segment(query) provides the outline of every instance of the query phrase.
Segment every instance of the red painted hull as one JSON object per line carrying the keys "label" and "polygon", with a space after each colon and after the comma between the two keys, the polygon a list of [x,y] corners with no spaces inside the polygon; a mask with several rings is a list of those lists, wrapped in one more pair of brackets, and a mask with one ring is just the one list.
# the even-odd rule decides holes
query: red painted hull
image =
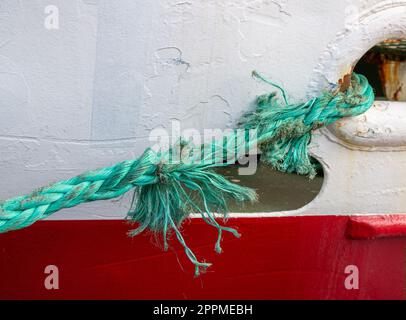
{"label": "red painted hull", "polygon": [[[400,237],[369,240],[352,240],[345,236],[349,217],[323,216],[319,217],[250,218],[230,219],[227,224],[238,228],[242,235],[240,240],[226,234],[223,243],[224,254],[218,255],[213,250],[216,232],[199,219],[193,219],[184,226],[183,230],[186,240],[198,257],[204,257],[214,265],[198,279],[193,277],[193,267],[174,238],[171,242],[173,246],[169,252],[163,252],[153,244],[150,236],[141,235],[130,240],[126,235],[129,226],[121,221],[46,221],[37,223],[30,228],[0,235],[0,299],[90,299],[342,299],[405,299],[405,264],[406,238]],[[60,290],[47,290],[44,286],[44,270],[47,265],[55,265],[59,268]],[[359,290],[349,290],[345,288],[345,268],[349,265],[356,265],[359,270]]]}

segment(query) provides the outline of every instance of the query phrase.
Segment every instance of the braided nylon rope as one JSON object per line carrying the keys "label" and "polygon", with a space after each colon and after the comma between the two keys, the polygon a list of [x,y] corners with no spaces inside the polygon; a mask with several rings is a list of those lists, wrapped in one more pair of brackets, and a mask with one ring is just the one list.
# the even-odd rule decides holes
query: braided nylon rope
{"label": "braided nylon rope", "polygon": [[156,183],[158,178],[155,174],[155,170],[151,160],[151,153],[147,153],[139,159],[130,161],[125,161],[109,167],[87,172],[71,179],[58,182],[54,184],[40,188],[32,192],[31,194],[10,199],[1,203],[0,212],[0,232],[2,232],[24,228],[41,219],[45,218],[51,214],[63,208],[69,208],[85,202],[115,198],[125,193],[135,187],[147,184]]}
{"label": "braided nylon rope", "polygon": [[[206,268],[211,264],[199,261],[187,245],[179,229],[182,222],[192,212],[200,213],[204,221],[219,230],[215,250],[221,252],[222,231],[229,232],[238,237],[238,232],[234,229],[222,226],[216,221],[213,212],[227,214],[227,202],[230,197],[238,201],[256,201],[256,194],[252,189],[232,183],[212,169],[228,165],[223,159],[224,151],[242,155],[247,147],[242,148],[240,144],[231,143],[237,137],[233,137],[225,144],[204,146],[204,158],[194,159],[192,153],[187,155],[187,161],[172,162],[167,160],[172,150],[162,153],[147,149],[139,159],[121,162],[113,166],[87,172],[71,179],[58,182],[38,189],[27,195],[9,199],[0,203],[0,233],[23,228],[64,208],[69,208],[85,202],[115,198],[131,190],[135,191],[132,206],[128,214],[128,220],[138,223],[138,227],[128,233],[133,236],[147,229],[156,232],[163,233],[164,249],[168,249],[167,240],[170,232],[174,232],[176,237],[183,247],[187,256],[195,264],[195,274],[198,275],[201,268]],[[294,172],[314,177],[315,170],[307,151],[313,130],[328,125],[341,118],[361,114],[370,108],[374,100],[373,90],[364,76],[353,73],[349,87],[343,92],[336,88],[306,102],[298,104],[289,104],[283,89],[254,73],[255,76],[275,86],[282,92],[284,103],[280,103],[275,93],[258,97],[256,110],[243,116],[239,126],[246,130],[255,130],[256,138],[249,141],[249,145],[257,144],[262,152],[260,160],[284,172]]]}

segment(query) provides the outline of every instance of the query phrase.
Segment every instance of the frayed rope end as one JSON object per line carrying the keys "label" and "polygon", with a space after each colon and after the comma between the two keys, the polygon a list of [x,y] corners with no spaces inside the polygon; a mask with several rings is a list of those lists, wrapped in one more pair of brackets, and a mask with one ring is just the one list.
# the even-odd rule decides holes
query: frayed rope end
{"label": "frayed rope end", "polygon": [[215,218],[214,212],[222,213],[226,218],[227,210],[227,200],[231,198],[239,202],[246,201],[257,201],[257,194],[253,189],[241,186],[230,182],[220,174],[212,170],[210,166],[180,163],[176,164],[164,164],[160,163],[157,167],[156,175],[160,176],[157,183],[136,187],[131,208],[128,214],[128,219],[133,222],[138,222],[139,226],[129,232],[129,236],[135,236],[148,229],[163,236],[164,250],[168,249],[168,240],[170,233],[174,233],[177,239],[182,246],[188,258],[195,266],[195,276],[199,276],[201,272],[206,270],[211,264],[206,262],[199,261],[187,244],[179,228],[182,223],[192,212],[200,214],[204,221],[217,229],[218,235],[214,250],[218,253],[222,252],[221,244],[223,232],[228,232],[239,238],[239,233],[233,228],[220,225]]}

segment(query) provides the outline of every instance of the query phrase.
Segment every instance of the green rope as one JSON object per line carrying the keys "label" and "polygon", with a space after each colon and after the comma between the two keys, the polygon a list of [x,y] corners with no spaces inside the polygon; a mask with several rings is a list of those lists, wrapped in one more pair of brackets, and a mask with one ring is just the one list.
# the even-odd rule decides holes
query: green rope
{"label": "green rope", "polygon": [[[269,164],[279,171],[290,173],[294,172],[314,177],[316,173],[315,168],[308,155],[307,148],[311,138],[311,134],[313,130],[326,126],[344,117],[360,115],[370,108],[374,100],[374,91],[364,76],[353,73],[349,88],[342,93],[337,87],[335,91],[326,91],[320,97],[314,98],[304,103],[287,105],[280,105],[274,93],[260,96],[257,101],[257,107],[255,111],[247,114],[240,120],[240,125],[246,129],[256,129],[258,138],[256,142],[262,151],[261,161]],[[282,91],[285,101],[287,101],[283,89],[276,87]],[[266,83],[274,84],[261,77]]]}
{"label": "green rope", "polygon": [[[175,153],[175,146],[165,153],[147,149],[139,159],[124,161],[113,166],[87,172],[71,179],[58,182],[38,189],[27,195],[9,199],[0,203],[0,233],[24,228],[64,208],[69,208],[85,202],[115,198],[133,189],[134,195],[128,219],[139,224],[137,228],[129,232],[130,237],[147,230],[163,234],[164,250],[168,249],[167,240],[170,232],[174,232],[189,259],[195,266],[195,275],[209,266],[209,263],[199,261],[186,243],[179,228],[183,221],[192,212],[199,213],[205,222],[218,230],[218,237],[215,246],[215,251],[221,253],[221,242],[223,230],[239,237],[237,230],[222,226],[216,221],[213,212],[227,214],[227,200],[234,199],[240,202],[247,201],[255,201],[257,196],[254,190],[230,182],[220,174],[216,173],[212,168],[230,165],[224,158],[224,154],[244,155],[247,147],[237,139],[237,133],[220,146],[215,143],[201,146],[202,153],[189,152],[178,161],[172,161]],[[240,123],[240,128],[257,131],[256,139],[248,141],[250,146],[257,144],[262,151],[261,160],[281,171],[315,176],[314,164],[310,160],[307,149],[313,130],[328,125],[341,118],[358,115],[369,109],[374,100],[374,93],[366,78],[361,75],[353,74],[349,88],[343,92],[337,90],[325,92],[321,96],[299,104],[289,104],[282,88],[265,79],[257,73],[252,74],[278,88],[282,93],[284,104],[280,104],[274,93],[258,97],[256,110],[244,115]],[[182,141],[179,146],[182,151],[188,144]]]}

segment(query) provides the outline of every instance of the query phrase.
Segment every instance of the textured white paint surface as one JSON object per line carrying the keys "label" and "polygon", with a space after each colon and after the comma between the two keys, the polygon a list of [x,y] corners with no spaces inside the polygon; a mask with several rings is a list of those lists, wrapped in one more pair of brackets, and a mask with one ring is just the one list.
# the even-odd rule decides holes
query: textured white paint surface
{"label": "textured white paint surface", "polygon": [[[243,112],[249,109],[257,95],[269,91],[270,87],[251,78],[251,71],[255,69],[286,88],[292,102],[318,93],[329,82],[334,82],[370,47],[385,37],[406,35],[406,1],[266,0],[164,0],[158,1],[122,0],[59,0],[47,1],[35,0],[3,0],[0,5],[0,180],[1,199],[29,192],[36,187],[79,174],[86,170],[109,165],[138,156],[149,144],[148,133],[156,127],[168,128],[172,118],[181,121],[182,128],[231,128]],[[404,151],[390,149],[383,151],[360,150],[337,143],[332,131],[321,130],[314,140],[312,151],[325,166],[326,178],[322,191],[314,201],[305,207],[288,214],[331,214],[406,212],[406,155]],[[108,218],[125,216],[129,203],[129,195],[117,201],[100,201],[53,214],[52,219]],[[44,27],[44,8],[51,3],[59,8],[59,30],[49,30]]]}
{"label": "textured white paint surface", "polygon": [[369,111],[361,115],[349,119],[345,119],[336,122],[329,127],[334,136],[328,136],[336,142],[340,143],[353,150],[361,149],[367,151],[401,151],[406,150],[406,102],[380,101],[376,101]]}

